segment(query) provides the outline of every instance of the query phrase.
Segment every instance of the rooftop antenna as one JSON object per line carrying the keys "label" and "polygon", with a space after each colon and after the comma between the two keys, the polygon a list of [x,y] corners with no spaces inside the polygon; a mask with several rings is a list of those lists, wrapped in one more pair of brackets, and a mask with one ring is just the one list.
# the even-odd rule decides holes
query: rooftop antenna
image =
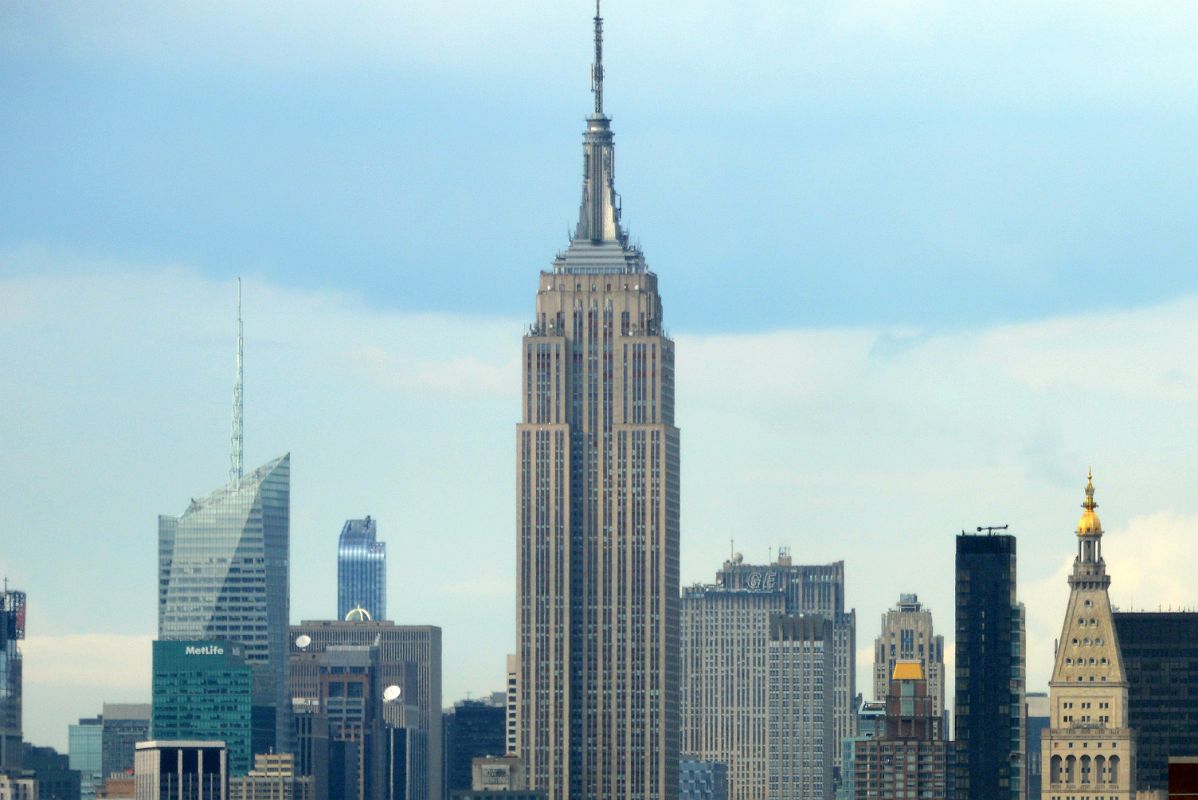
{"label": "rooftop antenna", "polygon": [[604,74],[602,62],[602,25],[603,21],[600,10],[600,0],[596,0],[596,10],[594,20],[595,56],[591,71],[592,91],[595,97],[595,105],[594,112],[596,116],[603,116],[603,80]]}
{"label": "rooftop antenna", "polygon": [[237,332],[236,371],[232,407],[231,450],[231,461],[229,479],[231,484],[238,488],[243,476],[243,364],[243,327],[241,305],[241,280],[238,276],[237,283]]}

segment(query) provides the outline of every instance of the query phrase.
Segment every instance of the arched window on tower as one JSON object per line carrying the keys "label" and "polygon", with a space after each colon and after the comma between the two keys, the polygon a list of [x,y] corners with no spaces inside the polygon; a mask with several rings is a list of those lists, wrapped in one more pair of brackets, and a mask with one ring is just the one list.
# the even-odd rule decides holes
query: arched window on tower
{"label": "arched window on tower", "polygon": [[1091,773],[1091,758],[1088,754],[1081,757],[1080,764],[1080,780],[1082,784],[1086,784],[1090,783]]}
{"label": "arched window on tower", "polygon": [[1108,777],[1108,782],[1113,784],[1119,782],[1119,774],[1120,756],[1113,756],[1109,758]]}
{"label": "arched window on tower", "polygon": [[1065,770],[1064,781],[1067,783],[1074,783],[1076,780],[1076,757],[1070,754],[1065,761]]}
{"label": "arched window on tower", "polygon": [[1104,756],[1100,755],[1095,757],[1094,761],[1095,769],[1095,783],[1102,783],[1106,781],[1106,760]]}
{"label": "arched window on tower", "polygon": [[1050,766],[1050,783],[1056,784],[1061,782],[1062,761],[1061,756],[1055,755],[1051,757]]}

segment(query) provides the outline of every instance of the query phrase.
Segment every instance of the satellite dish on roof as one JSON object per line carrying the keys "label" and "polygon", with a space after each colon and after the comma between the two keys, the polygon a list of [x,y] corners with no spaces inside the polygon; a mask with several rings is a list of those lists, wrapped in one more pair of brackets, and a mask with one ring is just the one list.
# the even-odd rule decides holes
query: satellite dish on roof
{"label": "satellite dish on roof", "polygon": [[384,689],[382,696],[385,702],[393,702],[401,696],[402,691],[400,686],[396,685],[390,685]]}
{"label": "satellite dish on roof", "polygon": [[306,649],[311,643],[311,637],[306,634],[302,634],[295,639],[295,646],[300,649]]}

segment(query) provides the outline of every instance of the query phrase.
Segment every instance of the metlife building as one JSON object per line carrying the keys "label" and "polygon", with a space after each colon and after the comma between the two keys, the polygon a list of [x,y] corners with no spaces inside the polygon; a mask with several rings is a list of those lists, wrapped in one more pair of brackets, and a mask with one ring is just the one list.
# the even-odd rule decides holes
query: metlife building
{"label": "metlife building", "polygon": [[152,738],[158,740],[189,740],[222,741],[227,745],[229,775],[244,776],[252,766],[251,737],[251,718],[253,679],[252,668],[246,663],[243,645],[223,640],[155,641],[153,645],[153,683]]}

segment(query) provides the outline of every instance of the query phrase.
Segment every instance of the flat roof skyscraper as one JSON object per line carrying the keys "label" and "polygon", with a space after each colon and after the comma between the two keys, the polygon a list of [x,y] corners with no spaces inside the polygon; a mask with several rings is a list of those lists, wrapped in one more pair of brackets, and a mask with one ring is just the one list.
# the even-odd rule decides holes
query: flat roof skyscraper
{"label": "flat roof skyscraper", "polygon": [[786,599],[780,591],[730,589],[713,585],[696,585],[685,589],[681,601],[680,663],[681,697],[680,708],[681,748],[686,758],[720,762],[725,765],[729,800],[756,800],[767,797],[769,774],[770,707],[772,700],[769,675],[771,619],[785,613]]}
{"label": "flat roof skyscraper", "polygon": [[237,368],[234,389],[230,481],[201,499],[193,499],[181,516],[159,516],[158,640],[228,640],[244,646],[246,660],[254,670],[255,730],[252,752],[289,751],[290,707],[286,689],[287,627],[289,623],[290,454],[282,455],[244,476],[242,468],[242,336],[239,280],[238,305]]}
{"label": "flat roof skyscraper", "polygon": [[830,800],[833,795],[833,749],[839,749],[839,742],[834,742],[833,685],[833,621],[820,615],[776,615],[770,619],[767,666],[768,678],[768,790],[766,797],[770,800]]}
{"label": "flat roof skyscraper", "polygon": [[225,742],[228,750],[228,768],[230,775],[244,776],[251,768],[252,670],[245,662],[243,645],[228,641],[190,641],[154,641],[153,646],[153,668],[152,687],[153,701],[151,738],[162,740],[212,740]]}
{"label": "flat roof skyscraper", "polygon": [[522,343],[522,420],[517,427],[517,648],[519,659],[519,755],[527,761],[531,789],[546,791],[550,800],[573,798],[674,800],[678,792],[679,737],[678,694],[679,578],[679,433],[674,420],[674,342],[665,334],[658,280],[621,224],[620,201],[614,187],[613,133],[603,105],[602,19],[595,9],[594,111],[586,120],[582,197],[577,224],[568,246],[538,278],[535,315]]}
{"label": "flat roof skyscraper", "polygon": [[[321,691],[322,655],[331,648],[372,647],[377,649],[375,698],[380,697],[390,685],[400,687],[401,699],[386,702],[380,714],[393,735],[406,737],[407,774],[404,779],[408,786],[407,800],[437,800],[442,797],[441,629],[434,626],[397,625],[389,621],[353,620],[330,621],[306,620],[299,625],[291,626],[289,636],[289,690],[298,711],[318,710]],[[303,749],[301,742],[297,752],[297,772],[310,775],[314,771],[313,760]],[[296,713],[297,728],[314,721],[311,714]]]}
{"label": "flat roof skyscraper", "polygon": [[24,592],[9,590],[6,583],[0,594],[0,770],[17,770],[21,768],[23,735],[22,726],[23,662],[18,642],[25,638],[26,596]]}
{"label": "flat roof skyscraper", "polygon": [[377,540],[377,522],[368,515],[363,519],[352,519],[345,522],[338,541],[338,619],[345,620],[350,612],[357,608],[363,608],[373,620],[387,619],[386,602],[386,543]]}
{"label": "flat roof skyscraper", "polygon": [[478,757],[502,756],[506,750],[505,731],[505,708],[502,702],[468,699],[455,703],[453,708],[444,714],[442,722],[444,771],[445,776],[444,793],[451,794],[455,791],[472,789],[473,760]]}
{"label": "flat roof skyscraper", "polygon": [[97,790],[103,786],[102,760],[102,717],[97,716],[93,718],[81,718],[78,723],[70,725],[68,731],[68,753],[70,769],[78,771],[81,777],[81,785],[80,794],[81,800],[94,800]]}
{"label": "flat roof skyscraper", "polygon": [[1012,534],[962,534],[956,538],[955,738],[958,749],[956,769],[956,795],[959,800],[1022,800],[1025,792],[1024,763],[1026,746],[1025,709],[1025,636],[1024,609],[1016,595],[1016,539]]}
{"label": "flat roof skyscraper", "polygon": [[136,797],[140,800],[228,800],[227,751],[222,741],[151,740],[137,743],[135,758]]}
{"label": "flat roof skyscraper", "polygon": [[1138,791],[1167,791],[1169,787],[1169,756],[1198,755],[1198,612],[1121,612],[1115,611],[1113,619],[1128,688],[1128,724],[1134,731],[1136,745],[1135,784],[1132,788]]}
{"label": "flat roof skyscraper", "polygon": [[106,780],[115,773],[131,772],[134,768],[136,742],[146,740],[149,736],[152,712],[152,705],[147,703],[106,703],[102,705],[101,768],[103,779]]}
{"label": "flat roof skyscraper", "polygon": [[[777,557],[768,565],[746,563],[740,554],[734,554],[716,574],[717,583],[725,588],[780,592],[785,598],[785,613],[792,614],[821,615],[833,623],[833,673],[829,682],[834,719],[834,739],[839,743],[856,735],[856,615],[854,609],[845,610],[845,568],[843,560],[827,564],[794,564],[788,547],[780,547]],[[840,770],[843,754],[838,745],[831,755],[835,769]]]}

